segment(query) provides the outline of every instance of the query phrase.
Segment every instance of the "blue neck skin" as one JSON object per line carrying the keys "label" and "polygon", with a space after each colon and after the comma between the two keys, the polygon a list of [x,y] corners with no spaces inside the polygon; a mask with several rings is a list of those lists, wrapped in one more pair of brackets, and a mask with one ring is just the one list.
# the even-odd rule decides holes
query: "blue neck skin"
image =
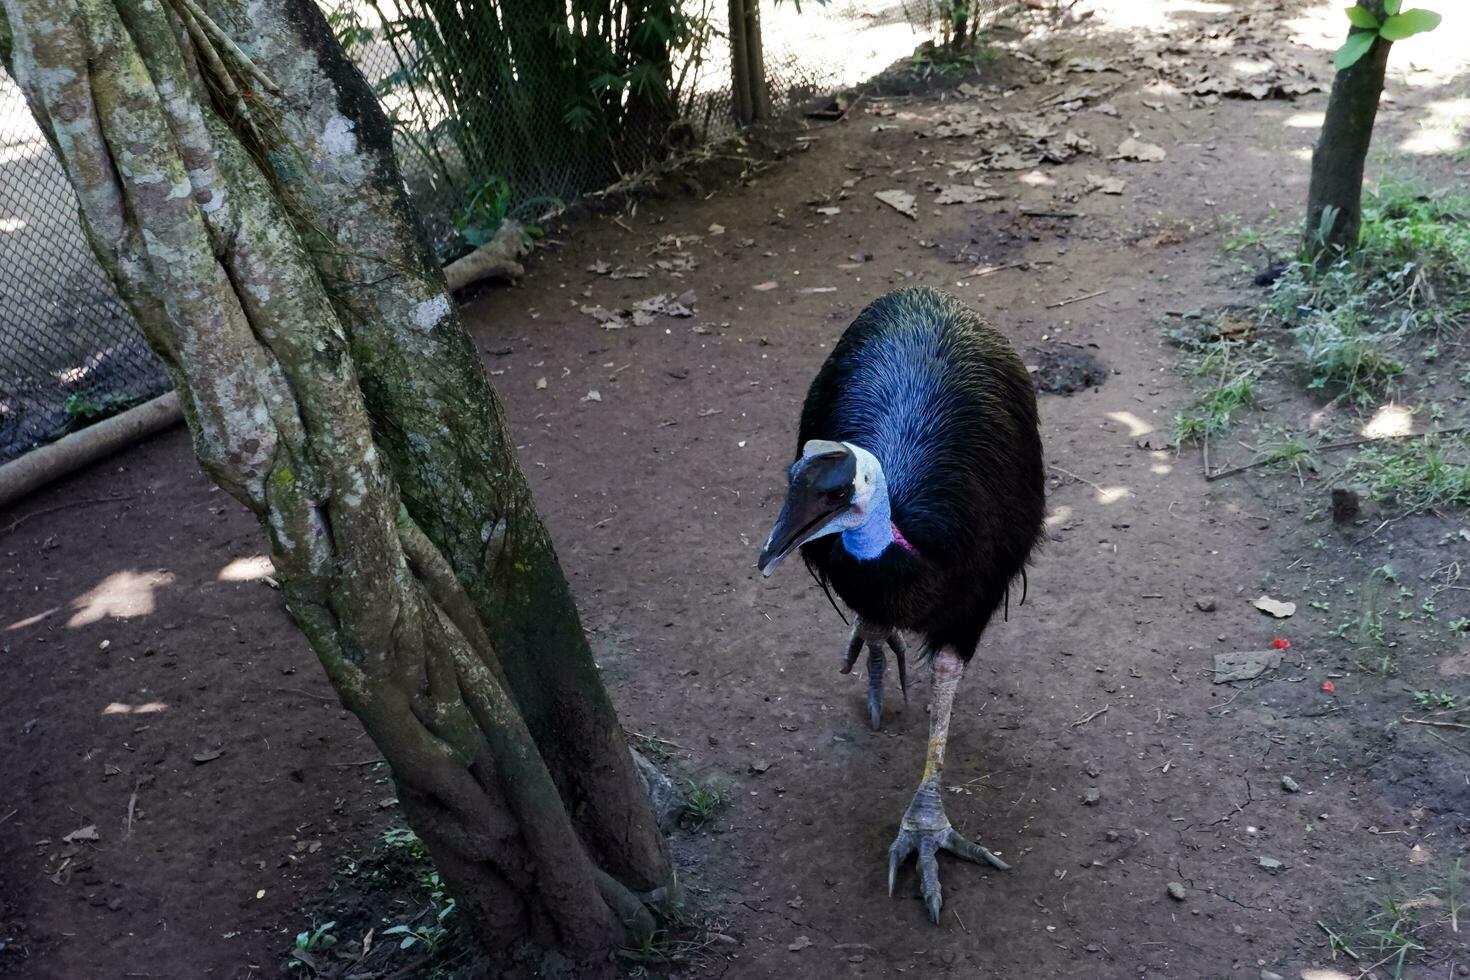
{"label": "blue neck skin", "polygon": [[880,477],[865,515],[864,524],[842,531],[841,538],[844,548],[854,557],[861,560],[877,559],[894,540],[889,497],[885,483]]}

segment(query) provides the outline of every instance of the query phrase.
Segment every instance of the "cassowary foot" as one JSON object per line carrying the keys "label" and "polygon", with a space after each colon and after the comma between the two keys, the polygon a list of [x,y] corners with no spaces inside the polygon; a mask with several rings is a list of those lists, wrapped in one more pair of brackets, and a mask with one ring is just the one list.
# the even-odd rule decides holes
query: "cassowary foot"
{"label": "cassowary foot", "polygon": [[921,785],[903,818],[900,830],[889,850],[888,889],[892,897],[898,869],[908,856],[916,853],[922,895],[932,921],[938,925],[942,904],[942,890],[939,880],[937,854],[941,849],[976,863],[985,862],[1000,870],[1010,870],[1010,866],[990,850],[965,838],[952,828],[940,802],[937,780],[930,780]]}
{"label": "cassowary foot", "polygon": [[854,623],[843,659],[840,672],[844,674],[850,673],[864,644],[868,644],[868,704],[871,728],[875,731],[881,730],[881,714],[883,695],[883,680],[886,667],[886,660],[883,648],[885,642],[894,653],[901,690],[907,704],[906,648],[898,632],[885,629],[868,627],[859,617]]}

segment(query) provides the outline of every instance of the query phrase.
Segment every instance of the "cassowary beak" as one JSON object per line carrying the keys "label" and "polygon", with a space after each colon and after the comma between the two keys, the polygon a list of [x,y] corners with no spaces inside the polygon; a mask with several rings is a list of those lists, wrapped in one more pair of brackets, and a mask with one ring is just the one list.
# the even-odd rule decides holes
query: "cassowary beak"
{"label": "cassowary beak", "polygon": [[807,443],[803,457],[792,466],[787,497],[759,557],[758,566],[764,576],[769,576],[789,553],[824,527],[834,518],[851,507],[856,460],[850,449],[840,443],[814,440]]}
{"label": "cassowary beak", "polygon": [[764,576],[770,576],[785,557],[811,535],[848,507],[844,504],[837,506],[823,496],[811,496],[800,487],[793,486],[763,548],[758,561],[758,567]]}

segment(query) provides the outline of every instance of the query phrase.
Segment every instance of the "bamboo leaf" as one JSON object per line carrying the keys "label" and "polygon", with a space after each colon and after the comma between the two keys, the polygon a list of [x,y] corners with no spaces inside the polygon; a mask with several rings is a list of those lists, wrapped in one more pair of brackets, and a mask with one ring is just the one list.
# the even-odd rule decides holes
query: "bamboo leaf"
{"label": "bamboo leaf", "polygon": [[1373,12],[1366,8],[1357,6],[1346,8],[1347,16],[1351,24],[1356,27],[1375,30],[1379,27],[1380,22]]}
{"label": "bamboo leaf", "polygon": [[1342,46],[1336,51],[1333,61],[1335,68],[1340,71],[1349,68],[1363,57],[1372,46],[1377,37],[1375,33],[1365,31],[1350,34]]}
{"label": "bamboo leaf", "polygon": [[1416,8],[1388,17],[1379,30],[1380,36],[1390,41],[1399,41],[1417,34],[1434,30],[1441,22],[1441,15],[1428,9]]}

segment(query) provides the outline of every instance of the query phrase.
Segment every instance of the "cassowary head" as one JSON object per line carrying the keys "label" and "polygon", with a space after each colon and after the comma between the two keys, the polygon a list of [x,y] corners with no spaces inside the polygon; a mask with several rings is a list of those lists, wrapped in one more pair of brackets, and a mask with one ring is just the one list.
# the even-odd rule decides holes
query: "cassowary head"
{"label": "cassowary head", "polygon": [[885,533],[889,524],[886,487],[880,462],[865,449],[850,443],[811,439],[803,446],[802,455],[790,468],[788,493],[780,513],[761,552],[758,565],[763,575],[769,576],[783,559],[800,545],[822,536],[862,528],[871,521],[881,520]]}

